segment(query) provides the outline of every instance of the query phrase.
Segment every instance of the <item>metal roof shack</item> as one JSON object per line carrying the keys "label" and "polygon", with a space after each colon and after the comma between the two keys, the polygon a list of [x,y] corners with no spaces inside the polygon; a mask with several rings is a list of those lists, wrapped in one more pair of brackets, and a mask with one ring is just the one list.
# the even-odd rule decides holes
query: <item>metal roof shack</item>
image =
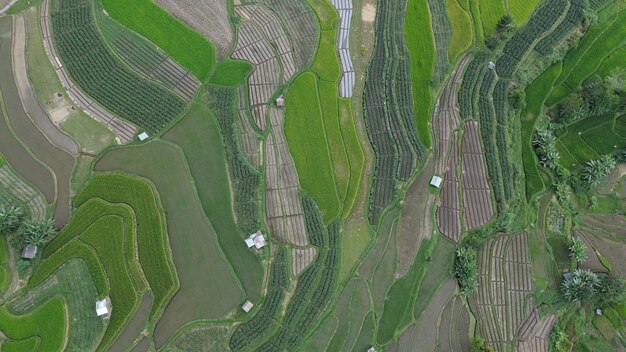
{"label": "metal roof shack", "polygon": [[285,103],[285,99],[283,95],[280,95],[276,100],[276,106],[279,107],[284,107]]}
{"label": "metal roof shack", "polygon": [[253,303],[248,300],[247,300],[242,307],[242,310],[247,313],[251,310],[254,305],[253,304]]}
{"label": "metal roof shack", "polygon": [[142,132],[142,133],[138,135],[138,137],[140,141],[144,141],[149,138],[149,136],[147,132]]}
{"label": "metal roof shack", "polygon": [[374,347],[370,347],[367,351],[368,352],[376,352],[376,349]]}
{"label": "metal roof shack", "polygon": [[261,232],[262,231],[257,231],[257,232],[249,236],[245,241],[246,245],[250,248],[254,246],[256,249],[260,249],[264,247],[266,243],[264,236]]}
{"label": "metal roof shack", "polygon": [[24,259],[34,259],[37,253],[37,246],[33,245],[27,245],[25,248],[24,246],[21,256]]}
{"label": "metal roof shack", "polygon": [[111,311],[110,297],[106,297],[106,298],[102,300],[96,301],[96,313],[98,317],[108,317]]}
{"label": "metal roof shack", "polygon": [[495,63],[491,62],[489,62],[488,65],[488,69],[490,70],[494,70],[496,66]]}
{"label": "metal roof shack", "polygon": [[440,188],[442,182],[442,178],[436,175],[434,176],[433,176],[430,182],[430,185],[436,187],[436,188]]}

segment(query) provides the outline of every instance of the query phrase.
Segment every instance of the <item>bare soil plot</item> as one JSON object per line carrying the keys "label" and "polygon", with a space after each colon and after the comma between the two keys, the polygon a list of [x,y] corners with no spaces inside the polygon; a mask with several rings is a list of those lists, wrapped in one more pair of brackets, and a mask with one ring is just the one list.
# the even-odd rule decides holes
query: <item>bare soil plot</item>
{"label": "bare soil plot", "polygon": [[70,79],[70,77],[66,70],[60,62],[54,46],[50,31],[49,14],[49,5],[48,0],[43,0],[41,4],[40,13],[40,23],[44,41],[44,46],[52,64],[68,94],[72,101],[82,109],[89,115],[113,131],[118,137],[118,142],[122,143],[126,143],[132,140],[137,130],[135,126],[128,122],[119,118],[108,111],[90,98],[77,87]]}
{"label": "bare soil plot", "polygon": [[591,243],[587,237],[583,232],[578,229],[575,229],[573,235],[575,238],[579,238],[583,240],[586,246],[586,252],[587,260],[586,260],[578,265],[582,268],[596,272],[607,272],[607,269],[602,264],[597,255]]}
{"label": "bare soil plot", "polygon": [[626,256],[626,243],[618,238],[616,239],[612,233],[603,231],[601,229],[583,226],[581,230],[589,241],[595,251],[608,260],[612,267],[611,272],[616,275],[622,276],[626,276],[626,267],[622,266],[623,261]]}
{"label": "bare soil plot", "polygon": [[581,221],[587,226],[599,229],[616,235],[620,238],[626,240],[626,217],[619,215],[596,215],[592,216],[581,216]]}
{"label": "bare soil plot", "polygon": [[406,330],[402,336],[399,350],[400,352],[423,351],[426,346],[432,346],[432,350],[435,350],[437,343],[438,327],[442,311],[454,294],[456,289],[456,283],[454,279],[450,278],[438,289],[434,297],[428,305],[427,309],[424,311],[418,324]]}
{"label": "bare soil plot", "polygon": [[469,342],[470,322],[469,311],[459,296],[453,296],[450,300],[442,312],[440,317],[437,344],[437,351],[445,352],[468,351],[470,347]]}
{"label": "bare soil plot", "polygon": [[172,14],[210,39],[217,49],[220,57],[224,56],[230,47],[233,40],[233,32],[229,21],[228,6],[227,0],[156,0],[156,2]]}
{"label": "bare soil plot", "polygon": [[24,13],[14,16],[13,62],[13,66],[14,76],[19,95],[25,110],[33,122],[52,144],[73,156],[77,156],[80,148],[76,141],[64,133],[54,124],[38,102],[36,98],[28,76],[28,70],[26,58],[26,29]]}
{"label": "bare soil plot", "polygon": [[552,329],[556,321],[556,315],[550,315],[541,320],[536,309],[534,309],[527,319],[521,324],[517,337],[517,344],[516,351],[521,352],[548,352],[549,336]]}
{"label": "bare soil plot", "polygon": [[417,252],[422,240],[431,238],[433,231],[433,207],[435,200],[435,196],[429,192],[428,187],[425,187],[430,181],[434,164],[433,159],[429,159],[422,172],[413,182],[405,194],[402,212],[398,225],[397,239],[396,241],[398,256],[396,271],[396,277],[401,277],[407,274]]}
{"label": "bare soil plot", "polygon": [[470,121],[466,123],[464,133],[462,140],[461,155],[463,203],[464,222],[469,230],[474,229],[482,226],[489,222],[493,216],[494,212],[490,188],[487,180],[485,160],[479,130],[479,123],[476,121]]}
{"label": "bare soil plot", "polygon": [[519,328],[534,308],[532,270],[528,247],[528,236],[525,232],[517,235],[503,235],[497,238],[486,241],[478,254],[479,280],[479,290],[472,296],[477,320],[477,334],[485,338],[490,345],[498,351],[507,350],[513,344]]}
{"label": "bare soil plot", "polygon": [[118,170],[147,178],[154,183],[159,192],[167,220],[167,228],[174,262],[180,282],[180,289],[172,299],[155,328],[154,337],[157,347],[162,346],[175,331],[188,322],[199,319],[215,319],[227,313],[241,299],[241,292],[229,267],[224,260],[219,248],[214,231],[205,214],[192,184],[185,164],[176,148],[163,142],[152,142],[138,146],[109,150],[95,165],[96,171]]}
{"label": "bare soil plot", "polygon": [[153,299],[152,295],[149,291],[144,294],[140,304],[137,310],[130,319],[125,327],[115,341],[109,348],[109,352],[124,352],[128,350],[140,336],[145,329],[149,314],[152,307]]}
{"label": "bare soil plot", "polygon": [[305,249],[295,248],[292,249],[292,255],[291,259],[292,263],[292,275],[297,276],[302,272],[312,263],[315,258],[318,250],[314,247],[310,247]]}
{"label": "bare soil plot", "polygon": [[[54,218],[57,226],[64,226],[69,218],[70,194],[69,188],[71,175],[75,160],[71,155],[51,144],[44,134],[38,129],[24,110],[13,75],[11,36],[13,32],[11,16],[0,19],[0,40],[3,44],[0,48],[0,59],[3,63],[0,67],[0,89],[4,103],[4,108],[8,116],[7,121],[13,132],[37,159],[41,160],[53,173],[55,183],[52,190],[52,197],[48,198],[50,190],[42,190],[48,201],[56,203]],[[22,170],[12,162],[15,169],[24,176],[36,170]],[[11,161],[13,151],[9,149],[8,153],[3,153]],[[44,171],[44,175],[49,174]]]}
{"label": "bare soil plot", "polygon": [[266,188],[265,208],[267,221],[272,233],[281,241],[300,246],[308,246],[308,238],[306,233],[299,182],[293,159],[289,153],[283,129],[284,121],[284,111],[272,107],[270,115],[273,133],[269,135],[265,145],[266,165],[265,190]]}
{"label": "bare soil plot", "polygon": [[447,237],[456,243],[459,243],[461,232],[461,203],[459,191],[460,182],[457,171],[458,161],[457,132],[452,134],[450,154],[444,176],[440,198],[440,203],[437,210],[437,221],[438,227],[443,235]]}

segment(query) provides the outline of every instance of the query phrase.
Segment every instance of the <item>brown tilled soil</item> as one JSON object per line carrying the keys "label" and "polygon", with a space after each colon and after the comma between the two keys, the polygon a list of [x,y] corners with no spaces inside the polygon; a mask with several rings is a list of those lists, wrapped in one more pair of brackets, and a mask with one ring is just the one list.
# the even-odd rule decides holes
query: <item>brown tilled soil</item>
{"label": "brown tilled soil", "polygon": [[215,45],[218,50],[219,56],[222,57],[228,52],[233,40],[233,31],[229,22],[228,8],[226,0],[157,0],[157,3],[178,18],[209,38]]}
{"label": "brown tilled soil", "polygon": [[461,158],[462,156],[462,179],[464,220],[468,229],[473,229],[484,225],[492,219],[493,215],[493,207],[490,188],[486,178],[485,163],[479,130],[479,124],[475,121],[471,121],[465,124],[465,130],[462,141]]}
{"label": "brown tilled soil", "polygon": [[621,276],[626,276],[626,269],[622,264],[623,260],[626,256],[626,245],[620,242],[616,242],[609,238],[609,235],[601,231],[595,231],[589,228],[583,228],[583,230],[594,249],[601,255],[607,259],[612,266],[612,273]]}

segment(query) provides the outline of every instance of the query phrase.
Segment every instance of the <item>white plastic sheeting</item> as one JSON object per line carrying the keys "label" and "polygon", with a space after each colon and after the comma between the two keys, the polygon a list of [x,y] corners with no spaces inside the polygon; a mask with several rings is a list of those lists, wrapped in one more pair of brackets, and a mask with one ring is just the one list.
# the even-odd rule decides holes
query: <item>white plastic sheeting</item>
{"label": "white plastic sheeting", "polygon": [[338,52],[342,67],[343,73],[340,83],[340,96],[346,98],[350,98],[352,97],[355,84],[355,74],[350,54],[350,29],[353,12],[353,0],[330,0],[331,3],[339,13],[340,19],[340,24],[338,40]]}

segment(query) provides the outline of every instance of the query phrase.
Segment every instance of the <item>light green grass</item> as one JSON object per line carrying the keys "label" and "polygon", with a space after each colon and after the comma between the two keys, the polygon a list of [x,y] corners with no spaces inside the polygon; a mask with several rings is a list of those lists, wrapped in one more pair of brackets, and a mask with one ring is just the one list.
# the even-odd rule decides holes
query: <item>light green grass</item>
{"label": "light green grass", "polygon": [[235,87],[244,83],[248,75],[253,70],[253,65],[246,61],[228,59],[218,63],[209,81],[209,83],[222,86]]}
{"label": "light green grass", "polygon": [[320,79],[331,82],[336,82],[341,74],[341,68],[339,62],[337,51],[337,31],[333,30],[322,30],[318,49],[315,60],[311,68],[312,71],[318,75]]}
{"label": "light green grass", "polygon": [[320,208],[326,223],[339,216],[341,210],[341,206],[334,177],[327,137],[324,128],[324,124],[318,91],[317,79],[314,74],[306,72],[296,78],[287,90],[286,99],[285,135],[300,178],[301,186],[316,202]]}
{"label": "light green grass", "polygon": [[405,40],[409,51],[411,66],[411,70],[412,90],[416,116],[417,135],[426,148],[431,148],[430,121],[432,100],[432,95],[430,89],[430,83],[435,67],[435,47],[431,24],[430,13],[427,0],[409,0],[407,8],[404,32],[405,32]]}
{"label": "light green grass", "polygon": [[498,22],[503,16],[507,14],[507,10],[505,6],[505,2],[501,0],[479,0],[479,6],[481,18],[482,23],[485,36],[490,36],[496,33],[496,26]]}
{"label": "light green grass", "polygon": [[603,61],[596,72],[599,75],[603,78],[609,77],[613,72],[614,70],[625,69],[626,67],[626,60],[623,59],[626,57],[626,46],[622,46],[621,48],[616,50]]}
{"label": "light green grass", "polygon": [[260,299],[263,280],[263,269],[257,256],[247,248],[241,245],[244,236],[238,229],[230,206],[224,206],[232,203],[230,188],[220,130],[214,116],[205,105],[197,102],[193,104],[188,114],[167,133],[164,138],[181,146],[185,155],[199,195],[205,213],[209,218],[215,229],[218,241],[226,257],[233,267],[248,297],[254,299]]}
{"label": "light green grass", "polygon": [[469,2],[470,10],[469,9],[473,22],[473,26],[475,34],[476,42],[477,45],[482,45],[484,41],[484,32],[482,23],[480,15],[479,2],[477,0]]}
{"label": "light green grass", "polygon": [[611,322],[607,317],[603,316],[595,316],[593,319],[593,325],[607,341],[612,340],[615,336],[616,332]]}
{"label": "light green grass", "polygon": [[339,98],[339,116],[342,136],[349,162],[350,172],[350,179],[345,199],[343,202],[343,218],[347,218],[352,214],[361,189],[363,186],[363,172],[365,165],[365,155],[360,142],[352,110],[352,101],[348,99]]}
{"label": "light green grass", "polygon": [[333,30],[338,28],[339,15],[329,1],[323,0],[307,0],[310,6],[312,7],[316,14],[320,23],[321,30]]}
{"label": "light green grass", "polygon": [[451,63],[462,53],[471,46],[473,38],[473,29],[471,15],[461,6],[457,0],[445,0],[447,16],[448,16],[452,32],[448,50],[448,58]]}
{"label": "light green grass", "polygon": [[4,165],[6,162],[3,156],[0,154],[0,167]]}
{"label": "light green grass", "polygon": [[201,80],[207,79],[215,64],[216,58],[215,48],[205,37],[174,17],[150,0],[136,0],[132,1],[122,0],[102,0],[102,4],[109,15],[122,24],[147,38],[166,52],[176,61],[190,71]]}
{"label": "light green grass", "polygon": [[350,165],[343,138],[339,118],[339,113],[337,91],[337,87],[335,83],[322,80],[318,82],[318,90],[323,121],[324,130],[325,132],[332,163],[334,176],[338,194],[342,203],[345,202],[350,181],[351,172]]}
{"label": "light green grass", "polygon": [[539,0],[508,0],[509,11],[514,20],[518,27],[523,25],[528,19],[541,1]]}
{"label": "light green grass", "polygon": [[38,343],[38,337],[34,336],[29,338],[21,340],[9,340],[1,343],[1,348],[3,352],[29,352],[36,351]]}
{"label": "light green grass", "polygon": [[116,135],[110,130],[92,118],[82,113],[73,113],[66,120],[61,123],[61,128],[75,139],[80,145],[83,151],[90,153],[96,154],[115,144]]}
{"label": "light green grass", "polygon": [[63,301],[59,298],[54,298],[26,315],[20,316],[16,316],[10,313],[4,308],[0,309],[0,330],[9,338],[13,340],[21,340],[36,336],[40,337],[39,347],[39,351],[54,352],[62,350],[65,339],[65,332],[67,329],[68,323],[66,319],[66,309]]}
{"label": "light green grass", "polygon": [[344,282],[344,280],[348,278],[354,268],[361,263],[361,258],[369,245],[372,238],[369,232],[369,224],[363,219],[354,219],[354,218],[347,221],[344,225],[341,238],[341,246],[340,265],[339,282]]}
{"label": "light green grass", "polygon": [[561,71],[562,64],[559,62],[548,69],[531,83],[526,89],[526,105],[522,112],[521,119],[522,158],[526,180],[526,196],[528,200],[544,189],[544,184],[538,169],[536,156],[532,146],[532,142],[537,118],[542,114],[544,103]]}

